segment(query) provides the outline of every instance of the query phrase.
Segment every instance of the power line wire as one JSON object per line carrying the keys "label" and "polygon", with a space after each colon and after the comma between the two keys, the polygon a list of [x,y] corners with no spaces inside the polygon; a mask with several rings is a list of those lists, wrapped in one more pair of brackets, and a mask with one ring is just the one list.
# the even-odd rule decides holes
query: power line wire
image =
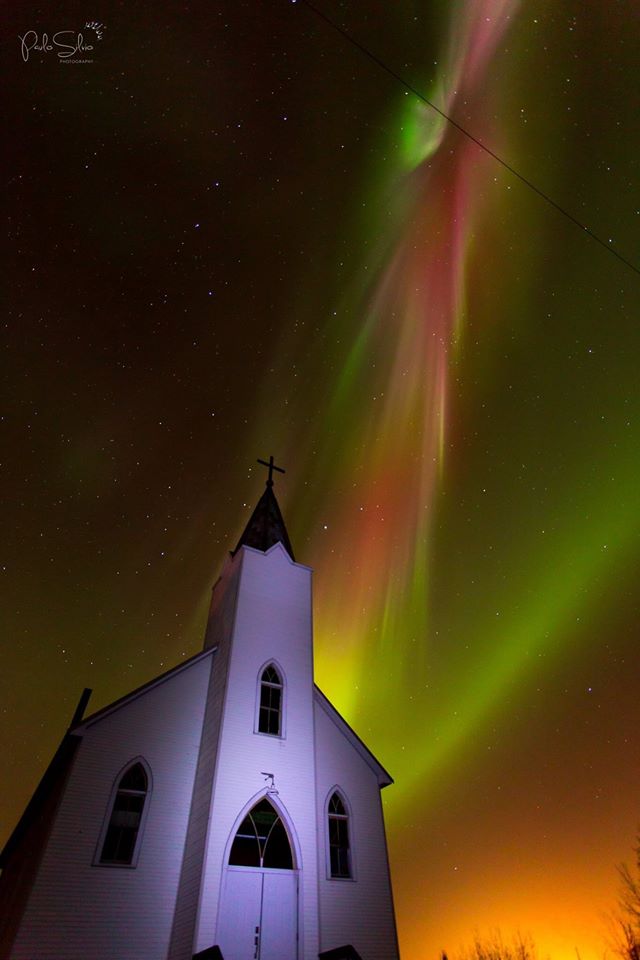
{"label": "power line wire", "polygon": [[504,168],[529,188],[611,254],[640,276],[640,269],[606,242],[536,185],[507,162],[425,96],[403,77],[390,67],[386,63],[317,7],[309,0],[291,0],[303,4],[374,63],[397,81],[500,164]]}

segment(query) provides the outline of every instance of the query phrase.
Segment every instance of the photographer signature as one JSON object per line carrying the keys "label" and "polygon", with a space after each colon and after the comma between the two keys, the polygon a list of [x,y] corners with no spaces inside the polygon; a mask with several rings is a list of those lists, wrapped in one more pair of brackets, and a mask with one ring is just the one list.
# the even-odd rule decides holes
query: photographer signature
{"label": "photographer signature", "polygon": [[[83,54],[94,50],[94,45],[87,42],[81,32],[70,30],[57,31],[50,39],[48,33],[43,33],[40,38],[35,30],[30,30],[20,37],[22,61],[27,62],[32,51],[44,53],[56,51],[58,58],[63,60],[74,57],[79,53]],[[101,39],[101,33],[91,24],[97,39]]]}

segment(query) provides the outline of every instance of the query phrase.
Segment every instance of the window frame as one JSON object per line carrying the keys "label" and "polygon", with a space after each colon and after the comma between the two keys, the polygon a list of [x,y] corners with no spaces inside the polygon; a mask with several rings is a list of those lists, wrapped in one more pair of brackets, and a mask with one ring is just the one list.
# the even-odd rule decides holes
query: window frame
{"label": "window frame", "polygon": [[[258,669],[255,701],[254,730],[255,734],[281,740],[286,739],[287,691],[287,687],[285,674],[281,666],[277,660],[270,658]],[[280,679],[280,688],[281,693],[280,706],[280,733],[270,733],[259,729],[262,686],[263,682],[262,678],[265,671],[268,667],[273,667]],[[277,686],[264,681],[271,686]]]}
{"label": "window frame", "polygon": [[302,853],[299,838],[288,811],[281,801],[279,796],[264,788],[253,796],[244,806],[236,818],[229,834],[225,845],[222,866],[223,871],[259,871],[267,869],[274,873],[285,873],[290,875],[292,871],[288,869],[249,867],[229,864],[229,860],[234,840],[243,821],[258,803],[263,799],[267,799],[278,815],[284,827],[289,840],[293,861],[293,873],[299,873],[303,868]]}
{"label": "window frame", "polygon": [[[296,857],[293,843],[286,822],[277,807],[273,804],[271,795],[267,794],[259,799],[248,811],[245,816],[240,822],[230,844],[225,866],[233,868],[244,868],[252,870],[285,872],[289,873],[296,870]],[[269,851],[269,844],[273,832],[279,824],[286,839],[289,855],[291,862],[291,866],[271,866],[265,864],[266,855]],[[240,838],[254,840],[258,851],[258,864],[231,863],[231,858],[236,840]],[[258,831],[258,825],[253,815],[256,808],[266,802],[274,814],[274,819],[265,836],[261,837]],[[250,819],[254,834],[240,834],[240,830],[246,819]]]}
{"label": "window frame", "polygon": [[[352,808],[343,789],[338,785],[334,785],[327,794],[324,806],[324,825],[325,847],[326,875],[327,880],[339,882],[357,882],[356,861],[354,850],[354,833]],[[336,815],[330,813],[329,807],[332,799],[336,793],[345,810],[345,816],[335,818],[345,820],[347,824],[349,867],[349,876],[333,876],[331,866],[331,850],[329,818]]]}
{"label": "window frame", "polygon": [[[105,868],[126,869],[133,869],[137,867],[153,790],[153,781],[150,766],[142,756],[137,756],[126,763],[119,771],[114,779],[93,858],[92,865]],[[120,783],[128,771],[138,764],[143,767],[147,780],[147,787],[134,847],[131,858],[129,863],[102,860],[102,853],[113,814],[116,800],[120,787]]]}

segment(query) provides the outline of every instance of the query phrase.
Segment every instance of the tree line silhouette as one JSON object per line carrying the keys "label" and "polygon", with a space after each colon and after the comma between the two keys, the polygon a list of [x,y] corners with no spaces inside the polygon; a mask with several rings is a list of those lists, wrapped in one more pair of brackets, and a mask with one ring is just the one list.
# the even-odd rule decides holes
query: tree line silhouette
{"label": "tree line silhouette", "polygon": [[[626,861],[617,866],[617,870],[620,882],[620,888],[617,903],[611,918],[610,948],[617,960],[640,960],[640,831],[639,829],[634,850],[634,861],[631,866]],[[509,940],[505,940],[499,930],[485,936],[476,935],[470,945],[461,949],[452,960],[538,960],[537,948],[532,938],[528,935],[516,934]],[[440,960],[450,960],[448,953],[443,950]],[[581,959],[576,947],[577,960]]]}

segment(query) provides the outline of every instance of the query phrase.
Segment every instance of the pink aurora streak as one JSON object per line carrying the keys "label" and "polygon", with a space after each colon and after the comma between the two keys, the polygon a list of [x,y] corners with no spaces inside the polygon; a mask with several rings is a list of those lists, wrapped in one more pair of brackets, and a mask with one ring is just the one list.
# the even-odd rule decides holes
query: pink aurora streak
{"label": "pink aurora streak", "polygon": [[[340,624],[340,645],[369,645],[375,624],[383,623],[377,642],[385,646],[385,634],[409,614],[414,631],[426,616],[428,535],[448,434],[447,413],[451,355],[461,331],[467,253],[486,180],[494,163],[479,147],[425,104],[414,102],[425,143],[430,143],[399,188],[401,204],[406,213],[393,248],[365,306],[363,324],[368,338],[356,376],[362,391],[350,395],[349,404],[356,405],[370,393],[377,416],[372,418],[369,403],[357,412],[353,437],[354,461],[344,465],[343,484],[350,491],[343,496],[342,514],[333,519],[343,534],[353,562],[348,583],[332,584],[322,600],[327,624]],[[451,25],[452,49],[438,80],[437,106],[474,132],[487,129],[483,84],[492,57],[517,5],[516,0],[475,0],[460,6]],[[319,558],[318,565],[330,564],[330,558]]]}

